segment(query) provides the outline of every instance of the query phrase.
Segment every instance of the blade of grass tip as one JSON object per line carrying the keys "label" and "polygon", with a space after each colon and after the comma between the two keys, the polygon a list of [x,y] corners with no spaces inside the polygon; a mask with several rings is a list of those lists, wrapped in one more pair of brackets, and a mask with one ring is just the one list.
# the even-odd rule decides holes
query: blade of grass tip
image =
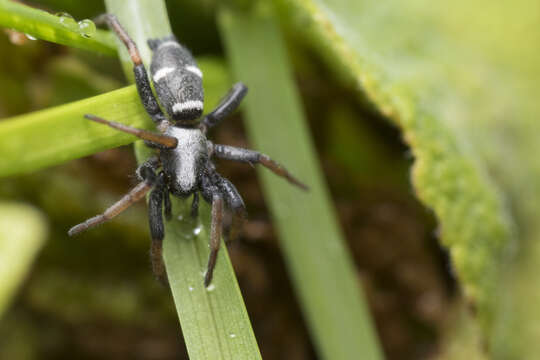
{"label": "blade of grass tip", "polygon": [[112,36],[108,31],[100,30],[94,30],[94,24],[88,20],[83,20],[79,23],[67,15],[61,16],[57,16],[42,10],[36,9],[14,1],[6,0],[0,0],[0,26],[12,29],[26,34],[34,38],[40,39],[81,49],[98,52],[112,56],[116,55],[116,48],[114,40]]}
{"label": "blade of grass tip", "polygon": [[[171,288],[189,355],[191,359],[260,359],[260,354],[225,246],[221,246],[213,281],[207,290],[202,283],[209,251],[208,247],[209,235],[209,220],[210,214],[208,206],[201,206],[200,217],[203,221],[190,219],[190,205],[185,201],[173,201],[174,220],[166,224],[166,235],[164,241],[164,257]],[[171,32],[164,3],[160,1],[140,0],[133,0],[121,2],[106,0],[107,11],[115,14],[139,47],[143,60],[148,64],[150,56],[146,43],[147,39],[169,35]],[[124,48],[120,46],[121,57],[130,77],[132,66]],[[140,161],[147,157],[148,152],[145,148],[137,147],[137,152]]]}
{"label": "blade of grass tip", "polygon": [[249,12],[224,8],[220,9],[219,24],[236,78],[245,82],[250,89],[245,105],[248,132],[255,147],[285,164],[300,179],[304,180],[310,188],[310,192],[303,192],[267,171],[259,169],[266,196],[278,227],[281,242],[288,266],[308,324],[321,357],[327,359],[383,359],[368,310],[359,287],[352,260],[346,248],[334,214],[300,105],[300,100],[294,86],[283,40],[273,18],[271,9],[259,7]]}
{"label": "blade of grass tip", "polygon": [[35,209],[27,205],[2,202],[0,205],[0,317],[6,308],[17,287],[23,280],[35,256],[38,252],[45,240],[47,232],[47,227],[43,216]]}

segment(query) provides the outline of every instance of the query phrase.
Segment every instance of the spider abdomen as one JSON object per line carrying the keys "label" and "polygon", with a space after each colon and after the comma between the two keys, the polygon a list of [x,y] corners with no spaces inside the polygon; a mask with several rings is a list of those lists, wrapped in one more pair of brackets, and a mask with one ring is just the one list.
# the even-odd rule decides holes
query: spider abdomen
{"label": "spider abdomen", "polygon": [[163,169],[170,180],[169,186],[171,192],[179,196],[186,196],[191,194],[197,189],[199,174],[201,169],[208,157],[207,153],[206,138],[199,128],[183,128],[172,126],[167,129],[165,134],[177,138],[178,143],[177,147],[173,149],[161,150],[160,155],[163,165]]}
{"label": "spider abdomen", "polygon": [[178,43],[174,37],[168,37],[161,40],[155,40],[152,44],[154,52],[150,69],[152,79],[159,101],[173,120],[180,121],[185,124],[189,124],[196,121],[202,115],[204,96],[202,82],[202,74],[189,50]]}

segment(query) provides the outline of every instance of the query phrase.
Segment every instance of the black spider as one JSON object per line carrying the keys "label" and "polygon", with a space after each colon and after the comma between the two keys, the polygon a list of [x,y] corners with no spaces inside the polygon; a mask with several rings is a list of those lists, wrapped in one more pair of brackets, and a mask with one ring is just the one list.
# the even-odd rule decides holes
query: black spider
{"label": "black spider", "polygon": [[[219,174],[211,160],[212,156],[225,159],[250,163],[259,163],[303,189],[308,189],[285,169],[266,155],[250,150],[211,143],[206,137],[206,130],[216,125],[237,108],[248,89],[241,83],[235,84],[216,109],[202,118],[203,102],[202,74],[189,51],[177,42],[173,35],[160,39],[147,40],[153,53],[150,70],[158,102],[154,95],[136,45],[113,15],[105,13],[96,19],[97,24],[107,24],[118,36],[127,48],[134,65],[135,82],[144,107],[155,123],[161,134],[135,128],[100,118],[94,115],[84,115],[89,119],[144,139],[147,146],[157,149],[158,153],[139,166],[136,172],[140,182],[127,194],[103,213],[71,228],[67,234],[72,236],[104,222],[119,214],[135,202],[141,199],[151,190],[149,201],[149,222],[152,239],[151,254],[152,269],[159,280],[167,281],[162,256],[162,241],[164,236],[163,207],[167,220],[171,218],[170,194],[183,198],[193,195],[191,216],[196,217],[198,212],[199,191],[207,202],[212,205],[211,216],[210,253],[204,283],[207,287],[211,281],[221,238],[223,211],[223,200],[233,214],[229,238],[235,238],[245,215],[245,207],[241,197],[233,184]],[[166,110],[168,117],[164,115],[159,104]]]}

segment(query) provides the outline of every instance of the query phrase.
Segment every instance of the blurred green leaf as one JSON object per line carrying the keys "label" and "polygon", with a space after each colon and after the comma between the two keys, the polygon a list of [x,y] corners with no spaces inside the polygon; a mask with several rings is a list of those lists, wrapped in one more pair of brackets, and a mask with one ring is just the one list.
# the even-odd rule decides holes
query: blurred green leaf
{"label": "blurred green leaf", "polygon": [[[379,111],[400,127],[416,159],[412,174],[412,179],[419,198],[436,212],[440,222],[442,243],[449,248],[457,275],[468,299],[479,311],[485,339],[490,337],[491,352],[501,358],[532,358],[540,352],[538,343],[540,314],[537,304],[540,294],[536,279],[540,261],[540,228],[537,223],[540,210],[540,164],[538,160],[538,122],[540,85],[540,48],[533,45],[539,42],[540,2],[529,0],[503,2],[459,0],[451,4],[424,0],[379,2],[374,0],[351,1],[343,0],[276,0],[291,30],[318,50],[336,74],[356,88],[362,100],[366,95]],[[515,261],[508,263],[508,246],[517,237],[520,243]]]}
{"label": "blurred green leaf", "polygon": [[31,266],[34,259],[44,242],[47,232],[47,227],[44,219],[40,213],[35,209],[29,206],[16,203],[12,203],[0,202],[0,317],[6,308],[15,292],[17,288],[24,279]]}
{"label": "blurred green leaf", "polygon": [[245,99],[247,128],[256,149],[266,153],[287,166],[290,171],[310,187],[309,192],[304,192],[264,169],[259,169],[266,195],[279,231],[280,239],[303,311],[321,357],[328,359],[381,359],[382,355],[376,339],[372,322],[360,289],[352,261],[343,241],[310,137],[292,77],[284,42],[270,10],[264,7],[258,7],[250,12],[222,10],[219,19],[232,67],[238,80],[246,83],[251,92]]}
{"label": "blurred green leaf", "polygon": [[499,270],[505,255],[505,250],[512,236],[512,222],[501,196],[500,189],[489,176],[477,150],[469,143],[468,128],[464,124],[474,118],[474,108],[468,108],[460,98],[458,83],[466,80],[463,61],[472,62],[471,54],[465,53],[459,44],[436,30],[435,24],[421,9],[433,7],[431,3],[420,6],[421,1],[405,4],[401,2],[385,3],[370,0],[353,2],[345,0],[298,0],[290,2],[278,1],[282,7],[282,12],[307,40],[317,48],[336,72],[371,100],[378,110],[402,129],[404,139],[411,147],[415,160],[412,172],[412,180],[418,196],[425,204],[434,209],[439,220],[442,243],[449,249],[456,272],[467,298],[477,306],[485,331],[493,324],[497,289],[500,278]]}

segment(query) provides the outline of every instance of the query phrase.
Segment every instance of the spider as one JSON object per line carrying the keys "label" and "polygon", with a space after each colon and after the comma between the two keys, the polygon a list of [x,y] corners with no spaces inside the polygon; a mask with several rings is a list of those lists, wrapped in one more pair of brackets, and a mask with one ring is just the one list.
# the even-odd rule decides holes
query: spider
{"label": "spider", "polygon": [[127,48],[132,61],[137,90],[146,111],[152,119],[160,133],[135,128],[88,114],[83,117],[144,139],[146,145],[157,150],[157,154],[149,158],[137,168],[136,173],[139,183],[124,196],[101,214],[93,217],[71,228],[67,234],[73,236],[113,218],[150,192],[148,210],[150,232],[152,239],[150,254],[153,273],[160,280],[166,283],[166,272],[162,257],[162,241],[164,237],[163,212],[168,221],[172,216],[170,194],[180,198],[192,196],[191,217],[198,217],[199,192],[205,201],[211,204],[210,252],[204,279],[205,287],[211,283],[221,239],[224,205],[230,209],[232,216],[229,238],[234,240],[245,217],[245,206],[242,198],[233,184],[218,173],[211,159],[215,157],[230,160],[262,165],[305,191],[308,187],[296,179],[284,168],[267,155],[251,150],[213,143],[206,138],[206,131],[215,126],[236,109],[247,92],[247,87],[241,83],[236,83],[213,111],[202,117],[203,101],[202,73],[190,52],[171,35],[160,39],[150,39],[147,44],[153,52],[150,69],[157,100],[152,90],[147,74],[136,45],[121,25],[115,15],[103,14],[96,19],[96,24],[107,25],[112,29]]}

